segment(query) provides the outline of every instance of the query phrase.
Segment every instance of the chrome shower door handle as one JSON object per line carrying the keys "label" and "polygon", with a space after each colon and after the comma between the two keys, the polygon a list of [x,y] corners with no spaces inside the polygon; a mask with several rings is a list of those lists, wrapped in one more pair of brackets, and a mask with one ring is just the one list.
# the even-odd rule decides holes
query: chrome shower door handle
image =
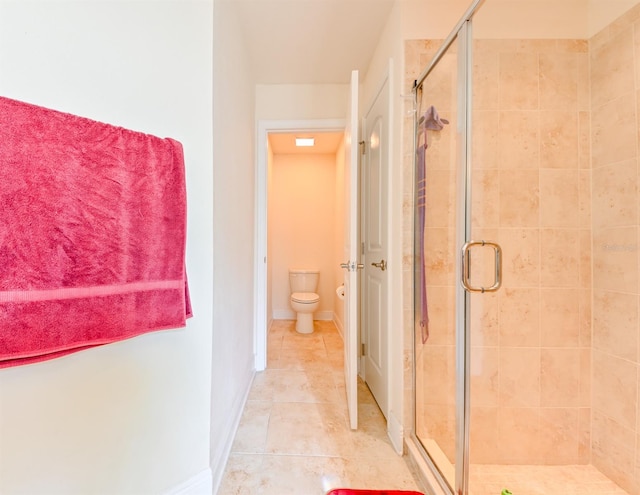
{"label": "chrome shower door handle", "polygon": [[[500,288],[502,275],[502,250],[499,244],[489,241],[470,241],[464,244],[462,248],[461,259],[462,266],[461,275],[461,282],[463,287],[469,292],[478,292],[482,293],[489,292],[495,292]],[[494,252],[494,280],[493,285],[486,287],[475,287],[470,284],[470,249],[475,246],[487,246],[493,248]]]}
{"label": "chrome shower door handle", "polygon": [[379,268],[383,271],[385,271],[387,266],[386,262],[384,259],[379,262],[378,263],[374,262],[371,263],[372,266]]}

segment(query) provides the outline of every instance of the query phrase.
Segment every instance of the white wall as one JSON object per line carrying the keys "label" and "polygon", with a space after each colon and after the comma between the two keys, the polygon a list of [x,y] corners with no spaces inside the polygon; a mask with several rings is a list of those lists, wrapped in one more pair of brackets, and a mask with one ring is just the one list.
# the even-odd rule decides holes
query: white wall
{"label": "white wall", "polygon": [[[553,0],[487,0],[481,7],[474,26],[474,35],[483,38],[501,38],[505,37],[526,38],[586,38],[587,20],[586,0],[557,1]],[[471,4],[473,0],[406,0],[404,4],[403,22],[405,39],[442,39],[446,38],[460,18]]]}
{"label": "white wall", "polygon": [[254,313],[253,309],[254,265],[254,183],[255,169],[254,84],[250,64],[241,34],[242,30],[234,14],[232,1],[215,3],[214,28],[214,99],[215,103],[214,122],[214,216],[213,220],[214,250],[213,343],[211,409],[211,461],[213,469],[214,487],[219,482],[254,372]]}
{"label": "white wall", "polygon": [[[473,0],[400,0],[395,5],[402,18],[402,39],[423,39],[428,37],[432,39],[445,39]],[[496,0],[485,0],[486,4]]]}
{"label": "white wall", "polygon": [[[567,1],[547,0],[486,0],[475,17],[474,36],[482,38],[561,38],[588,39],[639,2],[635,0],[571,0]],[[403,39],[445,39],[460,18],[471,4],[473,0],[401,0],[403,15]]]}
{"label": "white wall", "polygon": [[256,85],[256,102],[255,115],[256,121],[265,120],[294,120],[317,119],[344,119],[346,114],[349,86],[336,84],[312,85],[262,85]]}
{"label": "white wall", "polygon": [[85,494],[90,493],[149,494],[166,492],[197,479],[193,492],[211,490],[209,465],[212,267],[212,3],[200,1],[153,1],[141,2],[41,0],[28,2],[3,0],[0,4],[0,94],[93,119],[181,141],[184,146],[188,195],[188,229],[187,262],[194,314],[186,329],[157,332],[39,364],[0,370],[0,493]]}
{"label": "white wall", "polygon": [[588,30],[587,37],[590,38],[633,7],[638,4],[638,0],[584,0],[588,2]]}
{"label": "white wall", "polygon": [[296,317],[290,305],[289,268],[316,269],[320,272],[318,291],[320,298],[319,308],[314,314],[315,319],[332,319],[333,315],[336,284],[335,273],[336,262],[334,249],[335,237],[336,158],[335,154],[275,154],[273,158],[273,178],[269,195],[268,241],[272,250],[270,255],[272,275],[271,288],[274,318],[289,319]]}

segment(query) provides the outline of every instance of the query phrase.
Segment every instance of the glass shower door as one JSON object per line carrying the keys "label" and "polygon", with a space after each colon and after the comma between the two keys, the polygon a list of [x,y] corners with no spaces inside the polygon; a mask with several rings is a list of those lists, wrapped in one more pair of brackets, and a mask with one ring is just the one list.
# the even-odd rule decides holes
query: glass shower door
{"label": "glass shower door", "polygon": [[[435,56],[435,63],[417,89],[416,180],[416,245],[415,344],[416,435],[441,477],[441,483],[455,494],[469,494],[469,441],[472,434],[474,442],[482,441],[471,428],[471,392],[493,378],[492,370],[498,361],[497,356],[475,349],[492,332],[498,291],[502,282],[502,250],[497,241],[497,229],[481,220],[485,216],[491,217],[494,178],[491,172],[476,170],[470,145],[473,127],[471,119],[471,22],[463,22],[445,52]],[[496,430],[484,432],[487,437]]]}
{"label": "glass shower door", "polygon": [[[432,62],[417,92],[417,120],[433,105],[450,124],[439,131],[418,129],[418,151],[423,144],[426,172],[417,176],[415,304],[415,433],[443,481],[456,495],[496,495],[506,488],[516,493],[535,493],[542,485],[551,493],[603,493],[606,486],[614,493],[637,492],[638,424],[638,266],[637,163],[637,91],[632,89],[640,62],[633,47],[640,11],[640,1],[619,17],[604,21],[597,31],[581,34],[547,31],[547,21],[536,27],[542,5],[532,2],[514,9],[505,2],[485,1],[485,8],[472,12],[474,37],[470,44],[470,23],[457,25],[454,41],[438,60],[440,41],[409,42],[409,56],[417,53]],[[586,19],[587,11],[577,11],[572,20]],[[419,290],[423,280],[427,298]]]}
{"label": "glass shower door", "polygon": [[444,482],[453,490],[455,485],[456,441],[456,343],[455,333],[456,287],[456,228],[458,139],[457,134],[458,96],[457,40],[454,40],[417,91],[416,122],[416,225],[415,248],[416,256],[415,333],[415,433]]}
{"label": "glass shower door", "polygon": [[588,479],[591,372],[590,325],[590,281],[589,154],[589,45],[586,40],[550,37],[546,39],[508,38],[500,39],[486,38],[496,17],[502,19],[518,33],[525,32],[530,16],[505,9],[501,3],[490,1],[474,17],[473,69],[472,140],[472,235],[474,239],[498,239],[504,250],[504,286],[495,294],[471,294],[470,415],[470,489],[476,495],[496,493],[495,482],[515,493],[531,491],[539,483],[560,489],[566,477]]}

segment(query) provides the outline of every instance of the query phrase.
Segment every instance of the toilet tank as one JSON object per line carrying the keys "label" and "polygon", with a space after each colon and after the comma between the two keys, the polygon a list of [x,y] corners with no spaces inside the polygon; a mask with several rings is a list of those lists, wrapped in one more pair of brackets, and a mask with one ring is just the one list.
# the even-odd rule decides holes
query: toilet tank
{"label": "toilet tank", "polygon": [[301,292],[307,292],[314,293],[317,291],[319,276],[319,271],[310,269],[289,269],[290,288],[292,293]]}

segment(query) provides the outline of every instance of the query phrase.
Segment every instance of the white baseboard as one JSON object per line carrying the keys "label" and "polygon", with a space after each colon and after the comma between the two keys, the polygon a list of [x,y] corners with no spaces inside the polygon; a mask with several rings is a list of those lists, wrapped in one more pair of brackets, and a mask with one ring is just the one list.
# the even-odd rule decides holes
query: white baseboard
{"label": "white baseboard", "polygon": [[210,468],[201,472],[165,493],[165,495],[209,495],[213,494],[213,489],[212,472]]}
{"label": "white baseboard", "polygon": [[315,313],[314,314],[314,320],[327,321],[333,321],[334,312],[330,310],[326,310],[328,311],[319,311]]}
{"label": "white baseboard", "polygon": [[228,432],[220,443],[221,447],[212,460],[212,490],[209,494],[216,494],[220,486],[236,434],[255,376],[255,370],[251,373],[251,377],[248,381],[248,385],[244,393],[232,409],[229,415],[228,426],[221,431]]}
{"label": "white baseboard", "polygon": [[338,318],[336,314],[334,314],[333,321],[339,333],[343,340],[344,342],[344,330],[342,321]]}
{"label": "white baseboard", "polygon": [[402,423],[396,418],[394,414],[390,412],[388,416],[387,427],[387,433],[396,453],[403,455],[404,439],[404,432]]}
{"label": "white baseboard", "polygon": [[292,320],[296,319],[296,313],[291,310],[284,309],[282,310],[274,310],[273,313],[273,320]]}
{"label": "white baseboard", "polygon": [[[273,320],[296,320],[296,314],[294,311],[285,309],[283,310],[273,310]],[[326,321],[330,321],[334,320],[334,312],[330,310],[326,310],[324,311],[318,311],[313,314],[315,320]]]}

